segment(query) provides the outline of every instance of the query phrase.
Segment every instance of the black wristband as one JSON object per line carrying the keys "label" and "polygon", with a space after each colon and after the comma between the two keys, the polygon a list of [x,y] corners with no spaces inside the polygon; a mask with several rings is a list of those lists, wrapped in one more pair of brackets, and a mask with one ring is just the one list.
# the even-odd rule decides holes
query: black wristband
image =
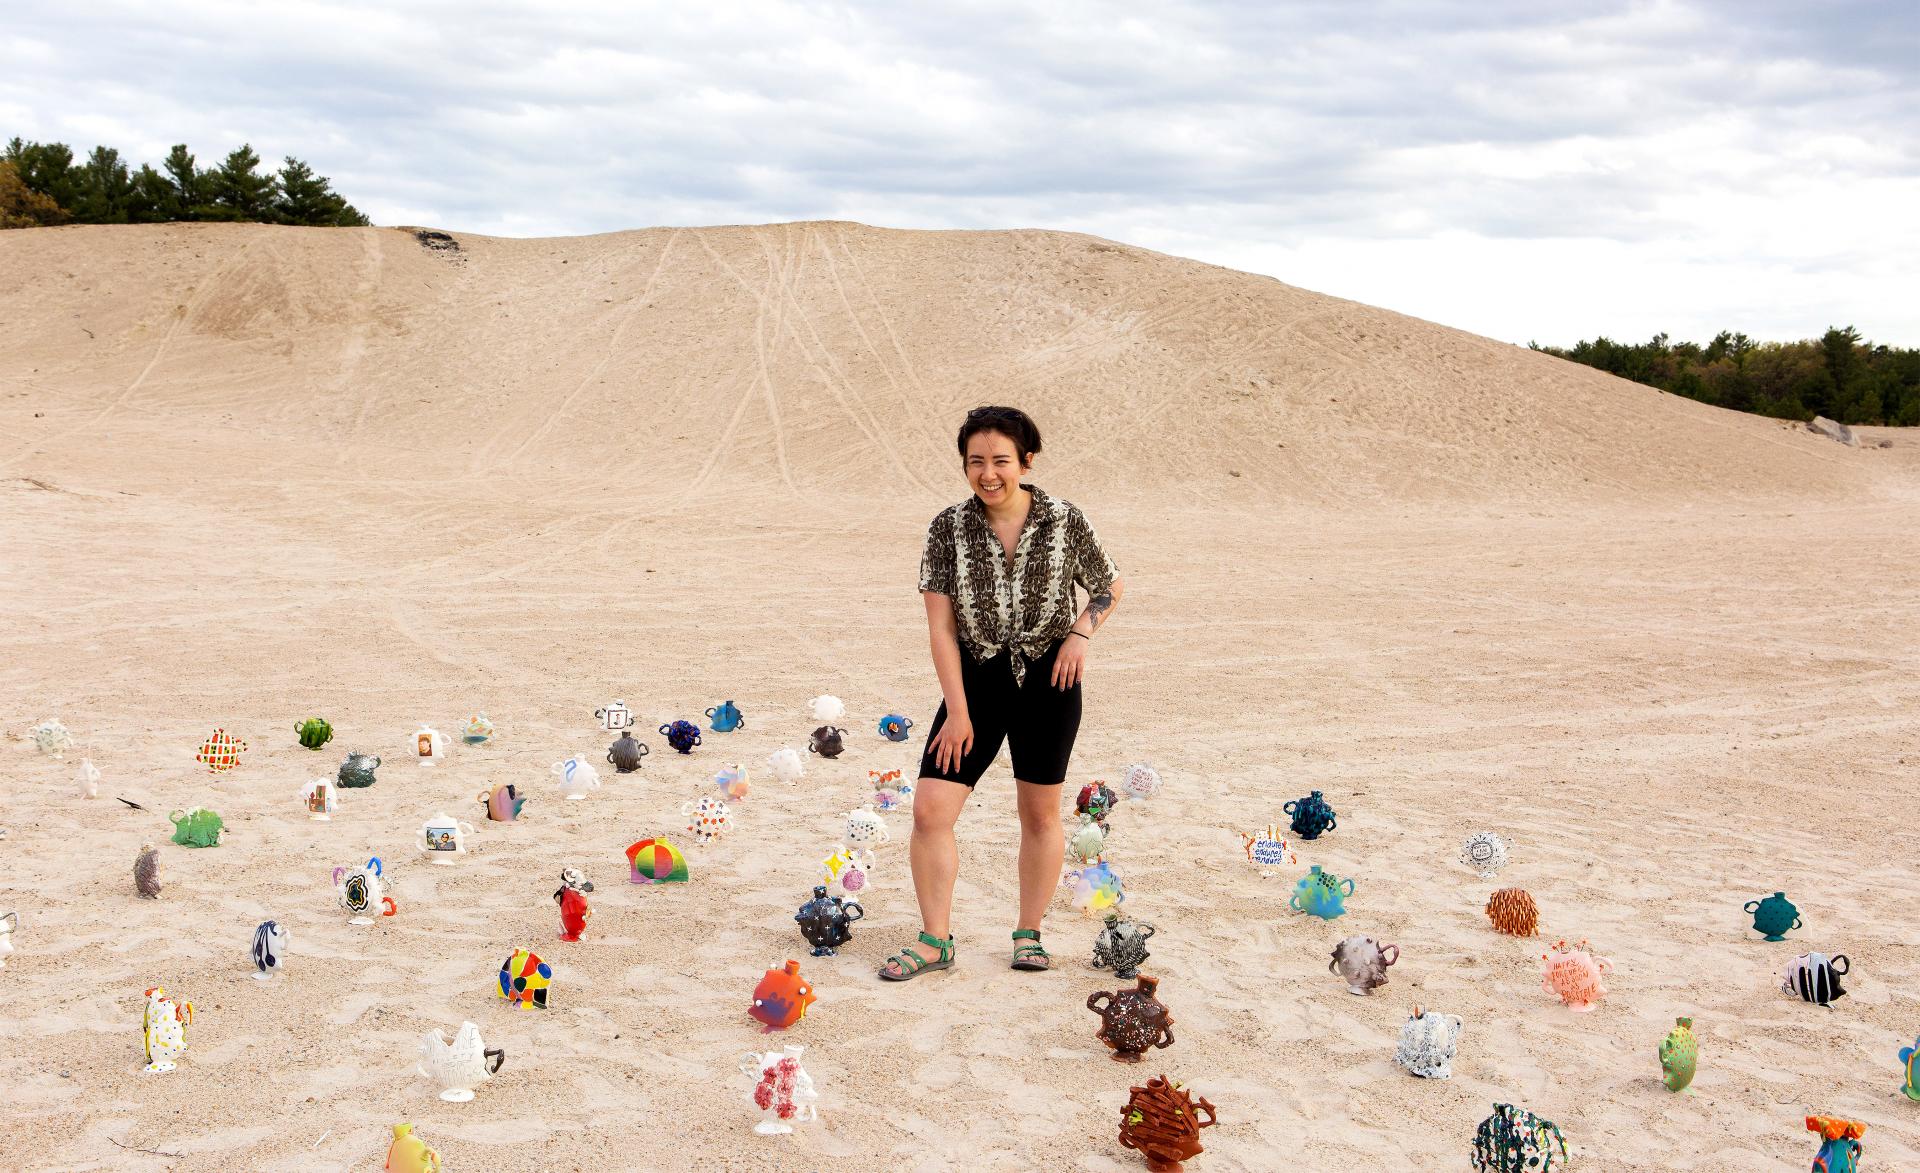
{"label": "black wristband", "polygon": [[1091,638],[1092,637],[1076,630],[1071,630],[1066,634],[1071,635],[1078,635],[1090,642]]}

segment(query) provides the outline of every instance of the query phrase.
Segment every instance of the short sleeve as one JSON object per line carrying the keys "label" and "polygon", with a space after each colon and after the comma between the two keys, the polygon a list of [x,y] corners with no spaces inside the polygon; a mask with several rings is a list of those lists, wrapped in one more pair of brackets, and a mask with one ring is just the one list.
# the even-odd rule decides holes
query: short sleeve
{"label": "short sleeve", "polygon": [[1067,549],[1073,568],[1073,579],[1092,597],[1107,593],[1118,574],[1118,568],[1103,548],[1090,524],[1078,508],[1071,508],[1067,522]]}
{"label": "short sleeve", "polygon": [[929,527],[920,567],[919,590],[923,592],[935,592],[951,596],[955,595],[956,561],[952,510],[946,510],[935,517]]}

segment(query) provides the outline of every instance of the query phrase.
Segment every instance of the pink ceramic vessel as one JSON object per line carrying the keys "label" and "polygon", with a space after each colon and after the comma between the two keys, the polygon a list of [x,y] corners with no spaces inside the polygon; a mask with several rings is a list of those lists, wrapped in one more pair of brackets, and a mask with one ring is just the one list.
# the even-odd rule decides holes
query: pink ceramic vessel
{"label": "pink ceramic vessel", "polygon": [[1543,958],[1545,965],[1543,984],[1545,989],[1559,996],[1568,1007],[1577,1012],[1591,1011],[1606,991],[1602,978],[1613,970],[1610,960],[1588,951],[1588,941],[1582,940],[1575,946],[1560,939]]}

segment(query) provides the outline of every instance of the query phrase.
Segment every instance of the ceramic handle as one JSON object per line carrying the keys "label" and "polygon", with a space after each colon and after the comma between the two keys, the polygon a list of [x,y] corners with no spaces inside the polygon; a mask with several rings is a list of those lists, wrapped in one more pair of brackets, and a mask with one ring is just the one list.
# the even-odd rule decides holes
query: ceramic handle
{"label": "ceramic handle", "polygon": [[1290,801],[1283,804],[1283,813],[1291,815],[1295,812],[1295,808],[1297,804],[1295,801]]}
{"label": "ceramic handle", "polygon": [[1156,931],[1155,927],[1151,924],[1139,923],[1135,926],[1143,941],[1153,936]]}
{"label": "ceramic handle", "polygon": [[1744,907],[1744,911],[1749,914],[1756,913],[1760,906],[1760,902],[1756,900],[1747,903]]}
{"label": "ceramic handle", "polygon": [[504,1065],[506,1054],[503,1048],[485,1049],[482,1057],[493,1061],[491,1067],[485,1067],[486,1073],[490,1075],[496,1074]]}
{"label": "ceramic handle", "polygon": [[1845,955],[1835,955],[1828,960],[1835,973],[1844,976],[1850,971],[1850,959]]}
{"label": "ceramic handle", "polygon": [[427,844],[424,833],[419,833],[416,838],[417,849],[424,854],[430,850]]}
{"label": "ceramic handle", "polygon": [[381,903],[383,910],[381,914],[384,917],[391,917],[397,914],[397,904],[390,895],[381,897]]}
{"label": "ceramic handle", "polygon": [[[1401,951],[1396,944],[1388,944],[1381,947],[1381,952],[1383,963],[1389,966],[1396,964]],[[1388,951],[1392,951],[1392,957],[1386,957]]]}
{"label": "ceramic handle", "polygon": [[1156,1048],[1163,1049],[1173,1044],[1174,1040],[1174,1035],[1170,1023],[1162,1027],[1162,1037],[1152,1045]]}
{"label": "ceramic handle", "polygon": [[179,1020],[187,1025],[191,1025],[193,1021],[194,1007],[192,1002],[188,1001],[180,1004],[176,1015]]}
{"label": "ceramic handle", "polygon": [[1086,1003],[1088,1009],[1097,1013],[1104,1013],[1103,1008],[1099,1004],[1102,999],[1111,1000],[1113,996],[1112,992],[1101,991],[1088,996]]}
{"label": "ceramic handle", "polygon": [[864,918],[864,907],[856,901],[848,901],[843,904],[843,910],[848,916],[849,924]]}
{"label": "ceramic handle", "polygon": [[714,716],[717,707],[710,707],[704,710],[704,715],[710,718]]}
{"label": "ceramic handle", "polygon": [[[1216,1119],[1213,1105],[1204,1098],[1192,1105],[1197,1128],[1204,1128],[1216,1124]],[[1204,1111],[1207,1119],[1199,1121],[1198,1114]]]}
{"label": "ceramic handle", "polygon": [[338,866],[333,870],[332,877],[332,882],[337,885],[340,883],[342,875],[346,872],[347,868]]}
{"label": "ceramic handle", "polygon": [[1289,906],[1296,911],[1303,911],[1302,907],[1299,900],[1299,893],[1295,892],[1289,899]]}
{"label": "ceramic handle", "polygon": [[383,877],[383,866],[380,857],[370,857],[368,866],[376,877]]}
{"label": "ceramic handle", "polygon": [[664,736],[668,735],[670,727],[664,724],[659,727],[657,731],[660,735]]}
{"label": "ceramic handle", "polygon": [[1344,896],[1351,897],[1355,891],[1355,881],[1351,878],[1347,878],[1342,881],[1344,888]]}
{"label": "ceramic handle", "polygon": [[465,821],[458,821],[457,824],[462,829],[464,834],[472,834],[477,835],[477,830],[474,825]]}
{"label": "ceramic handle", "polygon": [[1334,817],[1329,817],[1326,824],[1325,830],[1330,831],[1337,829],[1337,821]]}
{"label": "ceramic handle", "polygon": [[735,730],[745,730],[747,727],[744,718],[736,719],[735,726]]}
{"label": "ceramic handle", "polygon": [[1796,916],[1791,927],[1794,929],[1798,929],[1802,927],[1802,919],[1798,916]]}
{"label": "ceramic handle", "polygon": [[381,757],[376,755],[372,760],[372,763],[369,769],[376,769],[380,766],[382,759]]}

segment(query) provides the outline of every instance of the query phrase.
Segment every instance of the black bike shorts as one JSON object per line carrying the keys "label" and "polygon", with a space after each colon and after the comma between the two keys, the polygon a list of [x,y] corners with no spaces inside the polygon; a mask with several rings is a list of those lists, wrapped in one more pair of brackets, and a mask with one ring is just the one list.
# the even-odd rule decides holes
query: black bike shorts
{"label": "black bike shorts", "polygon": [[1081,685],[1077,682],[1065,691],[1052,686],[1051,673],[1061,642],[1056,642],[1044,655],[1027,663],[1023,685],[1016,685],[1007,651],[977,665],[962,648],[962,681],[974,734],[973,746],[954,771],[942,771],[937,766],[930,745],[947,720],[947,708],[943,700],[929,729],[918,776],[922,778],[941,778],[974,787],[1006,742],[1009,746],[1014,778],[1031,783],[1053,785],[1064,783],[1082,712]]}

